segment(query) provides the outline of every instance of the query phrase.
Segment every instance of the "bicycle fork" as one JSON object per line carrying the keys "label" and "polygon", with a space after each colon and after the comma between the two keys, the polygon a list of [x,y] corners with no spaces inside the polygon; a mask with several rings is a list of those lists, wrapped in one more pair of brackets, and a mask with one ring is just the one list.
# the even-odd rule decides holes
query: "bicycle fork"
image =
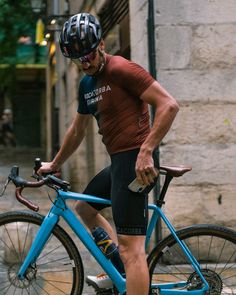
{"label": "bicycle fork", "polygon": [[19,270],[18,274],[18,278],[23,280],[25,278],[27,270],[31,264],[32,265],[34,264],[37,259],[45,245],[49,238],[53,229],[57,223],[59,218],[58,215],[55,214],[51,212],[49,212],[45,218],[38,231],[33,242],[29,251],[24,261]]}

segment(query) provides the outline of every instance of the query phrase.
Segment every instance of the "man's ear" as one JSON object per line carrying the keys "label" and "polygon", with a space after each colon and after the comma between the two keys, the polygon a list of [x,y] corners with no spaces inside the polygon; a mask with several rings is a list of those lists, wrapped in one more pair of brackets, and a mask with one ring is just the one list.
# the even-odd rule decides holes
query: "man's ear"
{"label": "man's ear", "polygon": [[100,43],[100,46],[99,46],[102,51],[106,50],[105,49],[105,43],[103,39],[102,39]]}

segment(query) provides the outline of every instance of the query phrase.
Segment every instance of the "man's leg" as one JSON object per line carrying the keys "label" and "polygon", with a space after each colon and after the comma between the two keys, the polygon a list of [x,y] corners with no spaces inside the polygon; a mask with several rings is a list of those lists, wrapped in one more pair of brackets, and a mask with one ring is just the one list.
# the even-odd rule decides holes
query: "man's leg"
{"label": "man's leg", "polygon": [[109,222],[99,213],[99,211],[92,207],[87,203],[83,201],[77,201],[75,207],[75,209],[79,216],[82,220],[84,224],[88,227],[91,232],[94,227],[102,227],[108,234],[113,241],[117,244],[117,237]]}
{"label": "man's leg", "polygon": [[149,273],[146,259],[145,246],[145,236],[141,236],[119,235],[118,237],[119,247],[119,251],[123,262],[125,267],[126,279],[127,295],[148,295],[149,291]]}
{"label": "man's leg", "polygon": [[[75,207],[76,211],[84,223],[91,232],[94,227],[102,227],[110,236],[113,241],[117,244],[117,237],[108,221],[98,212],[103,209],[109,206],[100,204],[93,203],[89,203],[82,201],[77,201]],[[84,194],[86,194],[100,197],[101,198],[110,199],[111,193],[111,176],[110,165],[102,170],[92,179],[84,190]]]}
{"label": "man's leg", "polygon": [[111,167],[112,183],[112,203],[113,217],[118,237],[119,252],[125,268],[127,288],[127,295],[148,295],[149,289],[149,274],[146,260],[145,245],[145,239],[148,220],[148,196],[144,193],[136,193],[132,192],[128,189],[128,185],[136,178],[135,165],[139,150],[137,149],[112,155],[111,157],[112,163]]}
{"label": "man's leg", "polygon": [[[109,235],[113,241],[117,244],[117,237],[108,221],[99,213],[99,211],[94,208],[87,203],[82,201],[78,201],[76,204],[75,209],[85,225],[86,225],[91,232],[94,227],[102,227]],[[97,290],[106,289],[110,289],[114,286],[110,278],[105,274],[100,274],[98,275],[87,275],[86,280],[87,284],[93,286],[93,287],[97,292]]]}

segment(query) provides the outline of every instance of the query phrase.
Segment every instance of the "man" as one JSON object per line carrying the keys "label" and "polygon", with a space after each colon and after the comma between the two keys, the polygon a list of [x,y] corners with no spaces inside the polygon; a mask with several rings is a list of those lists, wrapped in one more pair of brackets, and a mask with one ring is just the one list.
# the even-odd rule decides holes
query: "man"
{"label": "man", "polygon": [[4,146],[16,146],[15,137],[13,130],[13,124],[12,113],[11,109],[6,109],[3,111],[2,118],[2,125],[1,130],[2,128],[2,134],[3,142]]}
{"label": "man", "polygon": [[[125,268],[127,283],[127,295],[147,295],[149,287],[149,277],[144,246],[147,222],[147,195],[143,193],[135,193],[128,190],[128,186],[136,176],[140,184],[151,185],[158,174],[154,164],[153,153],[169,129],[178,111],[178,105],[168,92],[161,87],[142,67],[119,56],[112,56],[105,53],[105,46],[102,36],[101,26],[96,18],[90,14],[82,13],[72,16],[64,25],[61,33],[60,44],[62,54],[81,67],[86,75],[80,83],[79,92],[79,105],[77,113],[71,125],[65,135],[61,148],[52,162],[44,163],[39,173],[58,170],[73,152],[77,149],[85,135],[86,128],[91,117],[95,117],[98,123],[100,133],[111,159],[111,166],[103,170],[90,182],[85,190],[87,194],[103,196],[112,200],[112,212],[118,238],[119,251]],[[75,207],[79,215],[90,230],[96,226],[103,227],[116,242],[117,238],[108,222],[98,212],[103,208],[83,202],[78,202]],[[86,281],[102,287],[109,287],[109,280],[105,277],[90,277]],[[149,118],[148,103],[157,109],[152,128],[149,125]]]}

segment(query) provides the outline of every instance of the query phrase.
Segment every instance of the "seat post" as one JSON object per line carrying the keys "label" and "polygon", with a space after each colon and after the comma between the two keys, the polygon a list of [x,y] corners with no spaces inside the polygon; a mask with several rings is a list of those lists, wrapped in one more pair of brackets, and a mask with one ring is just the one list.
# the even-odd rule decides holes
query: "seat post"
{"label": "seat post", "polygon": [[164,203],[165,203],[164,200],[168,187],[170,183],[173,178],[173,176],[171,176],[171,175],[167,173],[165,179],[163,187],[161,191],[159,199],[158,198],[157,203],[156,205],[161,208]]}

